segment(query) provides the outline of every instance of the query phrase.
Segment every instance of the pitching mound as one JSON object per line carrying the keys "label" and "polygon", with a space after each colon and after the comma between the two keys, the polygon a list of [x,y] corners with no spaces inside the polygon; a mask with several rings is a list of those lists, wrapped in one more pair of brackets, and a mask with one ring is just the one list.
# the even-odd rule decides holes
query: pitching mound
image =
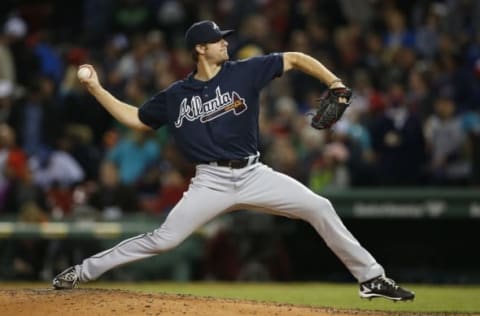
{"label": "pitching mound", "polygon": [[81,289],[58,291],[47,289],[22,289],[0,290],[0,308],[2,316],[20,316],[24,315],[49,316],[62,315],[60,316],[75,315],[81,316],[90,315],[100,315],[104,316],[115,315],[197,315],[214,316],[237,315],[277,316],[290,315],[308,316],[312,315],[323,316],[329,315],[342,316],[352,315],[359,316],[363,314],[371,315],[375,313],[363,313],[359,311],[341,311],[330,309],[291,305],[228,299],[222,299],[206,297],[197,297],[189,295],[151,294],[120,290],[96,289]]}

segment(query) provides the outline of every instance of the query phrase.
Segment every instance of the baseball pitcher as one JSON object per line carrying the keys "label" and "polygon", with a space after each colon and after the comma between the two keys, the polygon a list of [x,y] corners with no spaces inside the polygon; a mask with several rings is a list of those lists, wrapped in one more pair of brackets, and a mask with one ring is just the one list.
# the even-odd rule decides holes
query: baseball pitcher
{"label": "baseball pitcher", "polygon": [[186,32],[185,41],[196,63],[196,68],[190,75],[156,94],[139,108],[122,102],[114,97],[101,86],[94,68],[88,64],[80,67],[90,69],[89,76],[82,76],[80,80],[88,90],[113,117],[130,128],[141,130],[158,129],[165,125],[173,136],[179,149],[188,159],[196,164],[196,173],[183,197],[172,210],[162,225],[156,230],[123,241],[112,248],[85,259],[80,264],[70,267],[53,279],[54,289],[72,289],[79,283],[95,280],[108,270],[124,264],[163,253],[177,246],[197,229],[218,215],[237,209],[250,209],[308,221],[358,281],[360,286],[359,295],[363,298],[382,297],[393,300],[413,300],[414,293],[399,286],[386,276],[383,268],[346,228],[328,200],[316,194],[293,178],[273,170],[259,161],[257,147],[259,140],[259,93],[273,79],[292,69],[304,72],[323,82],[329,89],[311,123],[314,128],[328,128],[339,118],[350,103],[351,91],[330,71],[314,58],[299,52],[276,53],[237,61],[229,61],[227,36],[234,30],[221,30],[213,21],[202,21],[193,24]]}

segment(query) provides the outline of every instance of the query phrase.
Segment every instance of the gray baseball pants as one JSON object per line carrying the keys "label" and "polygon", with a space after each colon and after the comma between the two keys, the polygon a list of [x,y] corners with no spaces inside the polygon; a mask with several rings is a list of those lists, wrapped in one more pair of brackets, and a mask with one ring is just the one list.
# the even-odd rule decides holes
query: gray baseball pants
{"label": "gray baseball pants", "polygon": [[310,223],[324,240],[328,246],[345,265],[358,281],[362,282],[384,274],[384,270],[367,250],[363,248],[360,244],[346,228],[328,200],[314,193],[302,184],[287,175],[274,171],[269,167],[261,163],[255,163],[244,168],[235,169],[204,164],[197,165],[196,174],[184,196],[172,210],[162,225],[152,232],[139,235],[123,241],[111,248],[86,259],[79,265],[75,266],[81,283],[96,279],[108,270],[124,264],[153,256],[174,248],[200,227],[219,215],[237,209],[250,209],[277,215],[301,219]]}

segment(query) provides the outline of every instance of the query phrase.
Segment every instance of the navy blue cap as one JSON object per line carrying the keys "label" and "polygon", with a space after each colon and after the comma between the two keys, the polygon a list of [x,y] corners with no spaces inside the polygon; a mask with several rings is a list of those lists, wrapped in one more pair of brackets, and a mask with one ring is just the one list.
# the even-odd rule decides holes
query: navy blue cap
{"label": "navy blue cap", "polygon": [[215,22],[208,20],[197,22],[192,25],[188,29],[185,34],[185,40],[187,47],[191,49],[198,44],[209,43],[213,43],[218,41],[228,35],[234,32],[234,30],[221,30]]}

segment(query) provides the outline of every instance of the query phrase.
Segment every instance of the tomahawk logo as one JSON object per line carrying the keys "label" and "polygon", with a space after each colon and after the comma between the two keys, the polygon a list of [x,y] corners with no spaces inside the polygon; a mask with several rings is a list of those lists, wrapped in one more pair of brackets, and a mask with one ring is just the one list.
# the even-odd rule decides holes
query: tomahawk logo
{"label": "tomahawk logo", "polygon": [[212,22],[212,26],[214,30],[218,30],[219,31],[220,30],[218,26],[215,22],[212,21],[211,24]]}
{"label": "tomahawk logo", "polygon": [[237,92],[233,91],[231,94],[227,93],[222,93],[218,86],[215,91],[216,96],[214,98],[202,103],[200,96],[193,96],[188,103],[188,98],[184,98],[181,103],[177,120],[175,122],[175,127],[181,127],[184,119],[192,122],[198,119],[203,123],[213,120],[229,112],[233,112],[235,115],[239,115],[245,111],[248,108],[244,99],[239,96]]}

